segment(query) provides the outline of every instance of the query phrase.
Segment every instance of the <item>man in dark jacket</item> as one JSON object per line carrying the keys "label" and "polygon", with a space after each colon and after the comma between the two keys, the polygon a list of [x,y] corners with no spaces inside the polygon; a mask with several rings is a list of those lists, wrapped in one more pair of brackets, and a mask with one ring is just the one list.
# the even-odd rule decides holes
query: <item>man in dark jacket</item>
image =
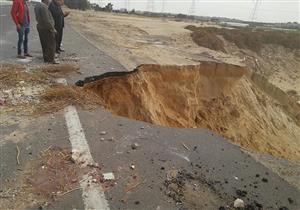
{"label": "man in dark jacket", "polygon": [[55,48],[56,50],[55,34],[57,33],[54,27],[54,21],[52,16],[49,10],[48,11],[49,0],[42,0],[42,2],[41,3],[37,3],[34,9],[35,14],[37,22],[37,29],[39,34],[40,40],[42,47],[43,53],[43,57],[45,62],[50,63],[57,64],[57,63],[54,58],[55,58]]}
{"label": "man in dark jacket", "polygon": [[[30,15],[28,6],[26,1],[24,0],[13,0],[13,4],[11,10],[11,14],[12,18],[16,25],[18,34],[18,48],[17,46],[18,52],[18,58],[32,57],[28,52],[28,36],[30,29]],[[22,46],[23,44],[24,55],[22,55]]]}
{"label": "man in dark jacket", "polygon": [[56,53],[59,53],[63,51],[61,48],[62,37],[63,35],[64,21],[64,17],[65,17],[70,13],[64,13],[61,8],[62,4],[63,6],[63,1],[59,0],[52,0],[52,1],[49,6],[49,9],[53,17],[55,24],[55,28],[57,32],[55,37],[56,39]]}

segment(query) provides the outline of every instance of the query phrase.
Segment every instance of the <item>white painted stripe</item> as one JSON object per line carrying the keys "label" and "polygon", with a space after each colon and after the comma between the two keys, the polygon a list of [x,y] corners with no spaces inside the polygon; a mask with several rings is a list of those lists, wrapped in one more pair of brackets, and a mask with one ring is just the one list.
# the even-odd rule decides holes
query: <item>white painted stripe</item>
{"label": "white painted stripe", "polygon": [[[89,164],[94,164],[94,161],[90,152],[89,146],[86,139],[85,134],[83,129],[75,106],[69,106],[65,108],[65,118],[69,134],[69,139],[71,143],[72,149],[72,157],[81,167],[85,167]],[[102,187],[99,183],[94,183],[92,175],[95,170],[92,170],[90,173],[83,176],[82,179],[83,180],[80,184],[82,188],[82,196],[86,210],[94,209],[101,210],[108,210],[109,206],[104,194]],[[67,84],[66,79],[61,79],[57,81],[63,84]]]}
{"label": "white painted stripe", "polygon": [[85,209],[91,209],[104,210],[109,209],[109,207],[103,191],[99,191],[99,184],[92,181],[92,176],[88,175],[84,175],[82,180],[85,180],[81,182],[81,186],[83,190],[83,194],[82,195],[84,199],[85,205]]}
{"label": "white painted stripe", "polygon": [[82,168],[88,165],[94,164],[94,162],[90,152],[89,146],[86,140],[86,138],[80,122],[80,121],[76,108],[73,106],[69,106],[65,108],[65,117],[69,134],[69,139],[71,143],[72,147],[72,155],[73,159],[77,161],[77,163],[81,164]]}

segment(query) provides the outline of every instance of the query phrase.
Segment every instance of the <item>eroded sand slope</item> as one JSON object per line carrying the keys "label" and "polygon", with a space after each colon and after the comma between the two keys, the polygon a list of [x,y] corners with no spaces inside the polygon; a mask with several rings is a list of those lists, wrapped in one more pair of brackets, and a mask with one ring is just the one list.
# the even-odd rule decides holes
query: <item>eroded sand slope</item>
{"label": "eroded sand slope", "polygon": [[226,52],[212,50],[196,44],[191,37],[192,32],[184,28],[190,25],[197,27],[220,27],[211,22],[198,22],[190,21],[185,19],[177,20],[166,18],[155,18],[132,15],[90,11],[79,11],[73,10],[68,19],[73,26],[102,50],[116,59],[129,70],[133,69],[140,64],[164,64],[181,65],[198,64],[202,59],[211,58],[224,62],[235,64],[239,64],[244,63],[250,69],[263,75],[273,84],[286,92],[293,90],[296,91],[297,98],[300,100],[300,56],[299,52],[276,45],[264,45],[260,53],[253,52],[249,50],[242,49],[220,37],[224,43]]}
{"label": "eroded sand slope", "polygon": [[201,65],[192,66],[156,65],[143,65],[134,71],[118,76],[110,76],[89,84],[84,87],[94,91],[103,99],[106,108],[115,114],[164,126],[179,127],[198,127],[210,129],[229,139],[233,142],[246,148],[297,161],[300,161],[300,128],[297,124],[296,114],[300,106],[287,109],[263,90],[248,75],[245,68],[233,65],[207,62],[202,62]]}

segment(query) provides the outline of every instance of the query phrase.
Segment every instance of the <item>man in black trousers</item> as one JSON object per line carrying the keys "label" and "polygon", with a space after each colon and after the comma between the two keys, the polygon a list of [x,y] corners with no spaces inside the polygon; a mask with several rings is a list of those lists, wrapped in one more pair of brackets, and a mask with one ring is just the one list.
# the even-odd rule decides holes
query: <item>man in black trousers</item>
{"label": "man in black trousers", "polygon": [[56,53],[58,53],[58,54],[63,51],[61,48],[62,37],[63,35],[64,21],[64,17],[68,16],[70,14],[68,13],[64,13],[61,8],[62,4],[63,6],[63,1],[61,0],[52,0],[52,1],[49,6],[49,10],[51,13],[53,17],[55,24],[55,28],[57,32],[55,37],[56,41]]}
{"label": "man in black trousers", "polygon": [[42,2],[37,3],[34,9],[35,14],[37,22],[37,29],[39,34],[40,40],[42,47],[44,61],[48,63],[57,64],[55,60],[55,49],[56,45],[55,40],[55,34],[57,33],[54,26],[54,21],[52,16],[49,10],[48,11],[49,0],[42,0]]}

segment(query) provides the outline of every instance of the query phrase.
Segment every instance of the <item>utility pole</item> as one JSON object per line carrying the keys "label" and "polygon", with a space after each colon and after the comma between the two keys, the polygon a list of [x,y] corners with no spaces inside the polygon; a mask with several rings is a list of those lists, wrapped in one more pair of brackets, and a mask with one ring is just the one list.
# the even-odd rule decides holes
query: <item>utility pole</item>
{"label": "utility pole", "polygon": [[196,0],[193,0],[191,6],[190,5],[189,15],[195,15],[196,11],[196,5],[197,7],[196,2]]}
{"label": "utility pole", "polygon": [[147,2],[147,6],[146,10],[152,12],[154,12],[154,0],[148,0]]}
{"label": "utility pole", "polygon": [[255,4],[253,10],[252,11],[251,20],[254,21],[255,20],[257,15],[257,11],[259,3],[261,3],[261,0],[255,0]]}

